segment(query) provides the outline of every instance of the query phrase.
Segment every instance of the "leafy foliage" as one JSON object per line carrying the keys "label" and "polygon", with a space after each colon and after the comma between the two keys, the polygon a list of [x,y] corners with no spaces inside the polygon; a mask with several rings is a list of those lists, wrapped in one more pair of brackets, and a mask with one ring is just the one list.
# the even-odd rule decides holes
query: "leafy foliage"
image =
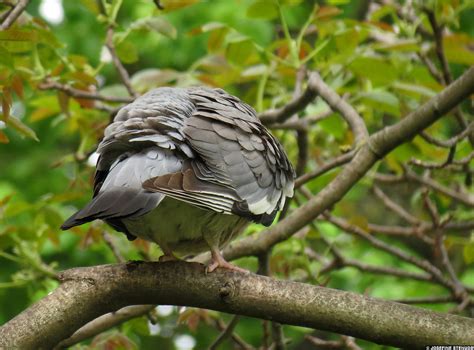
{"label": "leafy foliage", "polygon": [[[329,1],[267,0],[223,1],[165,0],[158,9],[154,1],[64,1],[65,21],[49,25],[39,14],[38,2],[32,2],[11,28],[0,32],[0,165],[0,320],[2,324],[57,286],[56,272],[71,267],[115,262],[116,258],[103,237],[104,231],[125,259],[157,259],[159,248],[139,240],[131,243],[98,221],[63,233],[58,229],[63,220],[90,197],[93,159],[92,154],[111,115],[130,97],[106,45],[112,44],[118,57],[130,75],[131,89],[140,94],[156,87],[204,84],[223,88],[245,100],[260,112],[283,106],[293,98],[300,71],[319,70],[327,84],[359,111],[370,133],[394,123],[442,90],[447,83],[442,65],[437,65],[437,47],[429,14],[433,14],[446,33],[442,38],[444,55],[455,78],[474,62],[474,11],[471,1],[416,1],[413,8],[395,1],[376,1],[367,9],[368,1]],[[419,221],[410,223],[383,206],[373,191],[376,176],[367,176],[333,209],[333,214],[372,234],[381,233],[373,226],[418,228],[434,219],[426,203],[431,202],[442,222],[464,224],[466,228],[447,230],[444,242],[459,280],[474,287],[474,250],[472,205],[463,205],[454,197],[423,185],[416,177],[431,176],[440,184],[472,197],[472,145],[468,137],[459,139],[452,157],[450,147],[437,147],[425,137],[417,136],[412,142],[396,149],[378,164],[377,172],[399,176],[412,173],[412,181],[398,185],[378,183],[385,193]],[[270,259],[270,271],[275,277],[302,281],[392,299],[449,295],[445,288],[435,283],[371,272],[354,266],[337,266],[334,248],[351,261],[421,273],[419,269],[321,218],[294,237],[274,247]],[[83,349],[185,348],[181,335],[190,334],[197,348],[208,348],[231,317],[212,311],[189,309],[164,313],[158,309],[146,317],[137,318],[76,347]],[[324,115],[307,128],[308,162],[302,166],[308,173],[347,151],[355,139],[350,127],[321,99],[317,99],[290,121]],[[439,254],[413,235],[380,235],[380,239],[417,257],[441,264]],[[254,347],[270,344],[268,322],[245,318],[240,320],[234,332]],[[433,138],[447,140],[463,130],[451,115],[426,130]],[[294,164],[298,163],[299,151],[296,133],[275,123],[269,125],[283,142]],[[284,325],[284,335],[295,349],[308,333],[329,339],[337,336]],[[306,188],[315,195],[333,179],[338,170],[326,173],[307,183]],[[258,266],[255,258],[242,258],[239,264],[256,272]],[[450,167],[416,167],[417,163],[443,164],[451,156]],[[447,312],[454,304],[442,303],[424,306]],[[263,230],[257,225],[249,225],[246,236]],[[420,233],[435,241],[436,229]],[[291,206],[307,201],[300,192]],[[464,106],[460,113],[472,114],[472,106]],[[7,5],[0,5],[0,17],[10,9]],[[107,30],[113,31],[111,44],[107,42]],[[359,341],[364,347],[376,349],[375,345]],[[232,339],[227,339],[222,347],[231,347]]]}

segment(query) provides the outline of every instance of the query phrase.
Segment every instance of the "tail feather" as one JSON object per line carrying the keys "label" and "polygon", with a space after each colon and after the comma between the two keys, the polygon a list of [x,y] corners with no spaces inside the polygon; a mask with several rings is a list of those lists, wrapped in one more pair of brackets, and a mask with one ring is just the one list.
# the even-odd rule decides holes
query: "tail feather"
{"label": "tail feather", "polygon": [[149,148],[137,153],[120,159],[109,171],[106,175],[101,174],[98,179],[103,182],[93,199],[83,208],[74,214],[62,224],[61,229],[64,230],[98,219],[113,223],[113,227],[121,227],[119,221],[124,218],[141,216],[155,208],[164,197],[161,193],[145,191],[142,186],[143,181],[152,177],[179,170],[182,162],[170,152],[157,148]]}
{"label": "tail feather", "polygon": [[75,213],[66,220],[60,227],[61,230],[67,230],[73,227],[78,226],[91,221],[95,220],[97,218],[93,217],[89,216],[89,217],[83,215],[85,209],[88,209],[87,205],[86,207],[82,209]]}

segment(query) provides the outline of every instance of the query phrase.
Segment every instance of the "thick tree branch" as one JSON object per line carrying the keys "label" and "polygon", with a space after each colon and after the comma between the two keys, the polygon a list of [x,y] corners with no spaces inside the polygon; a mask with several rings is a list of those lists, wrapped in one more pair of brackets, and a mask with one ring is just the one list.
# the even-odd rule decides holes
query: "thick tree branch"
{"label": "thick tree branch", "polygon": [[357,181],[361,179],[376,162],[398,146],[410,140],[423,130],[429,126],[474,92],[474,67],[471,68],[444,90],[396,124],[389,126],[374,134],[360,147],[351,162],[345,166],[335,179],[313,198],[277,224],[262,232],[257,237],[252,236],[233,243],[224,251],[224,256],[229,260],[250,255],[258,255],[265,251],[271,246],[287,239],[341,199]]}
{"label": "thick tree branch", "polygon": [[338,332],[379,343],[405,347],[420,347],[429,344],[470,344],[474,342],[474,320],[448,314],[444,314],[347,292],[288,281],[279,281],[263,276],[218,270],[214,273],[206,274],[201,264],[179,262],[157,263],[144,262],[80,268],[66,271],[62,274],[63,284],[53,292],[0,328],[0,347],[13,348],[50,348],[69,336],[77,328],[102,314],[116,310],[126,305],[139,303],[187,305],[272,320],[277,322]]}

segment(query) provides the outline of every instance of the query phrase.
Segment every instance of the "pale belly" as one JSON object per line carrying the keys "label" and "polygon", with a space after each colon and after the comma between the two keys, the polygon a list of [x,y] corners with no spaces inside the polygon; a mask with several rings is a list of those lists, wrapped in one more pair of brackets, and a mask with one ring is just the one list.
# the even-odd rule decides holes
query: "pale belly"
{"label": "pale belly", "polygon": [[146,214],[137,218],[124,219],[123,222],[131,233],[136,236],[159,244],[163,248],[164,244],[175,253],[181,256],[200,253],[209,250],[210,245],[222,248],[243,231],[248,222],[247,220],[238,216],[219,213],[213,211],[205,210],[171,198],[165,197],[158,206],[158,207]]}

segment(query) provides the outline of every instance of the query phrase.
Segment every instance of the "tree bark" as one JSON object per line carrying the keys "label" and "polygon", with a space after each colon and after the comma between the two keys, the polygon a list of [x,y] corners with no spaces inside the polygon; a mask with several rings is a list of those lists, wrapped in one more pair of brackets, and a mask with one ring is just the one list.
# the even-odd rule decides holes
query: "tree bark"
{"label": "tree bark", "polygon": [[207,275],[202,264],[182,262],[132,262],[123,264],[107,265],[67,270],[61,274],[62,285],[50,294],[0,328],[0,347],[28,349],[51,348],[70,335],[81,326],[103,314],[131,304],[167,304],[192,306],[276,321],[280,323],[315,328],[353,336],[377,343],[410,348],[425,346],[431,344],[474,344],[474,320],[449,314],[444,314],[348,292],[294,282],[275,280],[264,276],[219,270]]}

